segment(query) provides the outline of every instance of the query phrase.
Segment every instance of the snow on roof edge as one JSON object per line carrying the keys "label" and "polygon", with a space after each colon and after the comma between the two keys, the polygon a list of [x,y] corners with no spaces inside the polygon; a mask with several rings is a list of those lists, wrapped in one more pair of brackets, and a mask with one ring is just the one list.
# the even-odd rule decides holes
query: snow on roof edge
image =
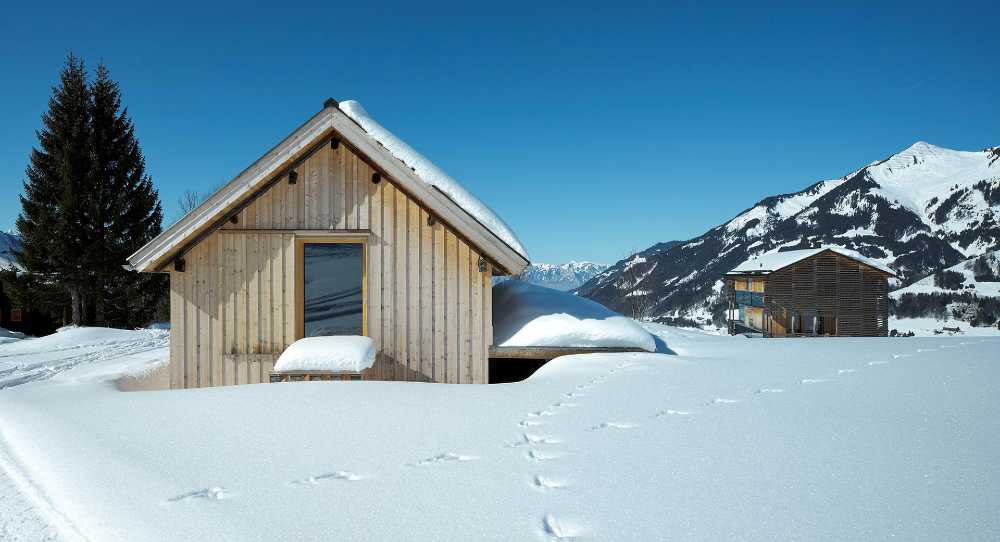
{"label": "snow on roof edge", "polygon": [[527,251],[509,225],[485,203],[470,192],[456,180],[376,121],[371,116],[357,100],[346,100],[338,103],[340,110],[359,125],[366,133],[414,172],[423,182],[439,190],[525,259],[530,261]]}
{"label": "snow on roof edge", "polygon": [[894,276],[897,274],[890,268],[866,257],[855,251],[837,246],[824,246],[818,248],[776,252],[756,256],[749,258],[731,270],[726,274],[737,274],[753,272],[771,273],[787,266],[827,250],[832,251]]}

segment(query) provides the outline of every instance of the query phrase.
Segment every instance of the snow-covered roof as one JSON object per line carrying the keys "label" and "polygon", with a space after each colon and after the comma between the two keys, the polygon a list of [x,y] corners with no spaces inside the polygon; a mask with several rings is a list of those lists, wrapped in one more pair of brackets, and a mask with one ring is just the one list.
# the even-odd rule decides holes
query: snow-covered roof
{"label": "snow-covered roof", "polygon": [[656,350],[655,338],[633,320],[612,311],[592,300],[564,292],[515,280],[510,280],[493,287],[493,312],[494,340],[497,345],[503,347],[600,347],[641,348],[651,352]]}
{"label": "snow-covered roof", "polygon": [[426,183],[440,190],[507,244],[525,258],[529,258],[526,250],[511,228],[493,210],[454,179],[421,154],[373,119],[360,103],[354,100],[339,102],[339,109],[356,122],[374,139],[398,159],[408,166]]}
{"label": "snow-covered roof", "polygon": [[507,224],[483,203],[453,179],[373,120],[357,102],[346,102],[342,107],[332,99],[324,103],[324,108],[237,176],[127,259],[131,268],[141,271],[160,271],[173,260],[181,257],[208,234],[223,224],[227,218],[289,168],[294,166],[331,136],[339,138],[369,160],[373,167],[421,203],[430,212],[454,228],[502,269],[512,274],[520,273],[528,264],[527,252]]}
{"label": "snow-covered roof", "polygon": [[863,256],[855,251],[835,246],[824,246],[819,248],[776,252],[755,256],[748,259],[727,273],[732,274],[760,273],[765,274],[778,270],[815,255],[828,250],[858,261],[866,265],[894,276],[897,276],[892,269],[882,264]]}

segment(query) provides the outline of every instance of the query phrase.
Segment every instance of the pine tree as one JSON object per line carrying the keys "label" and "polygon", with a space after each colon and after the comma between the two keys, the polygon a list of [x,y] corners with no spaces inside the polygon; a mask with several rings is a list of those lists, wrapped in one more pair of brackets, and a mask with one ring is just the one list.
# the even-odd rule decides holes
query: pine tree
{"label": "pine tree", "polygon": [[60,75],[60,84],[55,87],[49,101],[49,108],[42,118],[43,128],[36,132],[40,147],[32,150],[21,199],[22,210],[15,224],[22,237],[22,248],[17,258],[29,275],[38,275],[25,283],[40,281],[47,285],[57,285],[68,297],[60,299],[45,299],[49,310],[58,314],[68,299],[72,322],[82,324],[85,308],[83,296],[88,284],[84,269],[84,255],[91,241],[82,225],[86,220],[85,189],[91,168],[90,149],[90,95],[83,61],[70,54]]}
{"label": "pine tree", "polygon": [[167,284],[162,276],[127,272],[122,267],[127,257],[160,233],[162,214],[158,194],[145,170],[145,161],[126,108],[122,108],[120,90],[105,66],[99,65],[92,85],[88,84],[84,62],[69,54],[42,121],[44,127],[37,132],[40,147],[32,151],[21,201],[22,211],[16,222],[24,244],[17,259],[26,272],[0,276],[19,299],[58,318],[68,305],[72,323],[129,326],[148,323],[156,311],[161,311]]}
{"label": "pine tree", "polygon": [[95,79],[91,87],[92,164],[90,183],[94,196],[89,198],[93,244],[88,251],[87,266],[94,275],[93,284],[100,288],[94,292],[96,318],[99,323],[124,326],[147,322],[167,287],[162,276],[124,271],[122,267],[128,257],[161,232],[162,211],[158,194],[145,170],[145,161],[126,108],[122,108],[120,88],[102,63],[97,69]]}

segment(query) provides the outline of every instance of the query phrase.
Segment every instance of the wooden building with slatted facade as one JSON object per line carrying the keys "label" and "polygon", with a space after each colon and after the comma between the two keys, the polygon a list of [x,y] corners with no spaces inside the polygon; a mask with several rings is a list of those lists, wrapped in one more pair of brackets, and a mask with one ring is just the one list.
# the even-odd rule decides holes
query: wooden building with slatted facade
{"label": "wooden building with slatted facade", "polygon": [[769,337],[812,336],[886,336],[888,331],[888,279],[897,276],[891,269],[847,250],[835,246],[815,249],[786,251],[753,257],[726,274],[727,317],[730,334],[742,333]]}
{"label": "wooden building with slatted facade", "polygon": [[419,178],[414,169],[389,152],[331,99],[319,112],[253,164],[131,257],[128,265],[137,271],[170,273],[171,328],[169,378],[172,389],[265,382],[279,354],[295,340],[308,336],[338,334],[367,335],[374,340],[378,353],[375,364],[361,375],[365,379],[424,381],[447,383],[486,383],[492,338],[491,277],[521,273],[528,259],[440,189]]}

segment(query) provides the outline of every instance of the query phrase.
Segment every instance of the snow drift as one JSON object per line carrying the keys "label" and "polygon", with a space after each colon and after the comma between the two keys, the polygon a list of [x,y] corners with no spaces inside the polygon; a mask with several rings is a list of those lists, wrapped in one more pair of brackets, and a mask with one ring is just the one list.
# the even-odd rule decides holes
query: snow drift
{"label": "snow drift", "polygon": [[494,343],[500,346],[603,347],[616,347],[639,348],[652,352],[656,350],[655,340],[650,334],[632,320],[612,311],[593,301],[571,294],[515,280],[509,280],[493,287],[493,305]]}

